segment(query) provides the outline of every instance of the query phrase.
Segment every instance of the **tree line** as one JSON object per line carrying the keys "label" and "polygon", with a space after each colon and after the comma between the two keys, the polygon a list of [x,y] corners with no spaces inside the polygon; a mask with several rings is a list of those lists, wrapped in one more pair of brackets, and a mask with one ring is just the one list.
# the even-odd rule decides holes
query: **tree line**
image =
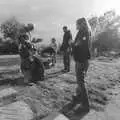
{"label": "tree line", "polygon": [[[98,52],[100,54],[101,54],[107,51],[115,50],[119,50],[120,48],[120,16],[116,14],[117,13],[113,10],[112,10],[104,13],[103,15],[99,16],[93,16],[89,18],[89,22],[92,30],[92,48],[93,52],[96,48]],[[0,32],[1,32],[3,36],[4,37],[0,39],[0,53],[5,53],[5,54],[10,52],[15,53],[19,52],[18,51],[17,46],[17,42],[18,36],[22,33],[23,33],[28,30],[27,29],[31,27],[32,24],[31,23],[26,25],[22,23],[21,23],[14,17],[11,18],[3,22],[0,26]],[[34,38],[32,42],[34,43],[38,43],[39,42],[43,40],[41,39],[36,39]],[[33,29],[32,27],[31,29]]]}
{"label": "tree line", "polygon": [[89,22],[91,26],[92,32],[92,48],[93,50],[97,48],[97,50],[100,55],[104,53],[105,52],[114,50],[118,50],[119,52],[120,46],[120,16],[116,14],[117,13],[113,10],[109,11],[108,11],[101,16],[97,17],[98,16],[94,16],[89,19]]}

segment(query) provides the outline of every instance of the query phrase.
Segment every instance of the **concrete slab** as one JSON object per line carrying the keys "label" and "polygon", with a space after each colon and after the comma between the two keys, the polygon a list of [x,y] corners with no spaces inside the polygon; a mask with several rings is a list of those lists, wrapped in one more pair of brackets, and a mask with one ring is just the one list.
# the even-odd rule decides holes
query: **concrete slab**
{"label": "concrete slab", "polygon": [[50,114],[50,115],[43,119],[44,120],[70,120],[62,114],[60,113],[55,112],[55,113]]}
{"label": "concrete slab", "polygon": [[5,107],[0,107],[0,120],[33,120],[34,116],[34,114],[30,108],[25,102],[22,101],[18,101],[11,104],[3,106]]}

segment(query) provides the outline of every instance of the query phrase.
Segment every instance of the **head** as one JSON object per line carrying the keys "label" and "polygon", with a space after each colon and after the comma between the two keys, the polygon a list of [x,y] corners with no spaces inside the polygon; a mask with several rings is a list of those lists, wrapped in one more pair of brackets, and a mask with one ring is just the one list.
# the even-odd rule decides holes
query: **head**
{"label": "head", "polygon": [[54,39],[53,37],[51,40],[52,43],[55,43],[56,41],[55,37]]}
{"label": "head", "polygon": [[87,20],[85,19],[87,18],[81,18],[77,20],[76,23],[76,29],[78,30],[85,29],[89,29],[89,24]]}
{"label": "head", "polygon": [[64,26],[63,29],[64,32],[67,32],[68,29],[67,26]]}

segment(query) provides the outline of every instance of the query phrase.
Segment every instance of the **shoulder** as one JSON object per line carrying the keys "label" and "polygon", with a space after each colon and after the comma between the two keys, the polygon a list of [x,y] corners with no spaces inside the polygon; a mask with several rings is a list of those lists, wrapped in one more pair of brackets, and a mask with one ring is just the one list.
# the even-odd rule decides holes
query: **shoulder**
{"label": "shoulder", "polygon": [[66,32],[71,35],[71,31],[69,30]]}

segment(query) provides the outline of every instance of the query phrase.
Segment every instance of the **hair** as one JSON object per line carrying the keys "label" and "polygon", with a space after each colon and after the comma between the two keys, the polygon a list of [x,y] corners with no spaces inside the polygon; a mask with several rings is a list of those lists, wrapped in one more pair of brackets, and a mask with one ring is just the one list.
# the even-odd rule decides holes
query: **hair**
{"label": "hair", "polygon": [[56,41],[56,39],[54,38],[50,39],[53,41]]}
{"label": "hair", "polygon": [[87,19],[83,17],[84,18],[81,18],[76,21],[77,23],[78,24],[82,26],[81,30],[82,29],[87,29],[91,34],[91,29],[90,24],[89,24]]}
{"label": "hair", "polygon": [[67,29],[67,26],[63,26],[63,29]]}

